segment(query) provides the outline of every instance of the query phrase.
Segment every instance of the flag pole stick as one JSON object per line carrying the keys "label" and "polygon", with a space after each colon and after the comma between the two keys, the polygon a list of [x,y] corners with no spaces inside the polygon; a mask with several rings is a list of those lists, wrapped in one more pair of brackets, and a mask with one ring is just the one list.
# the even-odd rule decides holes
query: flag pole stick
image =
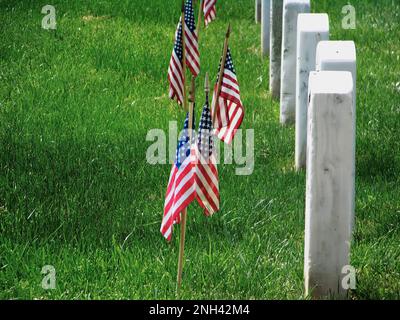
{"label": "flag pole stick", "polygon": [[[185,239],[186,229],[187,211],[186,207],[181,213],[181,230],[180,239],[179,256],[178,260],[177,283],[177,292],[178,296],[181,287],[182,279],[182,273],[184,261],[184,251]],[[192,75],[191,86],[189,101],[189,110],[188,129],[190,146],[191,147],[193,134],[192,135],[193,123],[193,118],[195,98],[195,77]]]}
{"label": "flag pole stick", "polygon": [[206,72],[205,79],[204,87],[206,98],[206,103],[208,103],[209,99],[209,77],[208,72]]}
{"label": "flag pole stick", "polygon": [[182,34],[182,52],[183,58],[182,56],[183,82],[183,97],[184,101],[183,102],[183,106],[184,110],[188,110],[187,102],[187,98],[186,77],[186,50],[185,37],[186,39],[185,30],[185,0],[182,0],[181,16]]}
{"label": "flag pole stick", "polygon": [[180,239],[179,256],[178,261],[177,282],[177,291],[178,297],[180,291],[182,279],[183,262],[184,254],[185,235],[186,231],[186,226],[187,208],[185,208],[181,213],[181,230]]}
{"label": "flag pole stick", "polygon": [[217,87],[216,94],[213,99],[212,106],[212,122],[214,125],[216,114],[217,114],[216,109],[218,106],[218,101],[221,91],[221,90],[223,75],[226,59],[228,47],[229,38],[231,31],[231,25],[229,24],[227,30],[223,48],[223,52],[221,62],[220,70],[219,70]]}
{"label": "flag pole stick", "polygon": [[201,26],[201,21],[202,11],[203,1],[205,0],[199,0],[199,7],[198,16],[197,25],[196,27],[198,40],[199,42],[199,34]]}

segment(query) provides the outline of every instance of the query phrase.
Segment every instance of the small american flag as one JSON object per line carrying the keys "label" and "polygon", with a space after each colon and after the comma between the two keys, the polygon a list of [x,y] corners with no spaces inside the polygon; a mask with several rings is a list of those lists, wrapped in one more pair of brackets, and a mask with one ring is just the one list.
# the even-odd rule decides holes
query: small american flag
{"label": "small american flag", "polygon": [[183,96],[184,86],[183,87],[184,79],[184,71],[182,59],[183,57],[182,34],[182,26],[180,21],[175,34],[175,42],[170,61],[169,66],[168,72],[169,88],[169,97],[174,100],[175,99],[178,103],[182,105],[184,100]]}
{"label": "small american flag", "polygon": [[[175,42],[170,61],[168,70],[169,92],[169,97],[182,105],[183,103],[184,82],[185,70],[183,66],[183,54],[182,31],[182,21],[180,18],[175,35]],[[187,0],[185,6],[185,37],[186,59],[186,64],[194,76],[198,75],[200,71],[200,61],[197,37],[192,0]]]}
{"label": "small american flag", "polygon": [[200,59],[198,47],[198,38],[197,34],[193,7],[192,0],[187,0],[185,6],[185,34],[186,56],[186,63],[190,70],[193,76],[197,76],[200,71]]}
{"label": "small american flag", "polygon": [[216,0],[204,0],[203,3],[203,10],[205,22],[205,26],[209,26],[207,25],[214,20],[215,20],[216,16]]}
{"label": "small american flag", "polygon": [[212,131],[212,124],[211,113],[208,104],[208,98],[203,108],[199,126],[199,131],[197,149],[198,154],[197,159],[198,162],[196,168],[196,182],[197,198],[198,202],[203,209],[206,215],[211,215],[219,210],[219,188],[218,175],[214,145],[213,141],[214,137]]}
{"label": "small american flag", "polygon": [[[193,143],[190,143],[188,124],[189,120],[189,114],[187,114],[184,125],[184,129],[179,139],[176,154],[176,158],[171,171],[167,189],[164,207],[164,213],[160,230],[164,237],[169,241],[172,235],[173,225],[180,222],[180,214],[196,197],[195,168],[195,148],[193,147]],[[194,139],[194,133],[191,138]]]}
{"label": "small american flag", "polygon": [[240,91],[233,62],[229,47],[228,49],[222,79],[221,90],[218,101],[218,107],[215,98],[217,94],[217,87],[218,81],[221,71],[221,63],[220,65],[217,79],[217,83],[214,88],[213,112],[217,112],[215,118],[214,127],[219,138],[228,144],[230,144],[237,130],[241,125],[244,115],[244,111],[240,96]]}

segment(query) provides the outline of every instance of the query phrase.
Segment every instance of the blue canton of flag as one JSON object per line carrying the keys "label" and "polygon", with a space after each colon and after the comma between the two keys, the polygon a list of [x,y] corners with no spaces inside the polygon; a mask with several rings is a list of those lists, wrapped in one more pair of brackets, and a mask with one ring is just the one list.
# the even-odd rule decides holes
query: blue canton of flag
{"label": "blue canton of flag", "polygon": [[200,153],[202,157],[207,161],[213,152],[213,143],[212,126],[211,113],[209,108],[207,104],[206,104],[203,109],[201,117],[199,126],[198,147]]}
{"label": "blue canton of flag", "polygon": [[[184,123],[184,127],[182,131],[179,139],[177,148],[176,153],[175,164],[178,168],[179,169],[182,163],[184,163],[187,158],[190,157],[191,151],[191,146],[189,142],[189,135],[188,122],[189,114],[188,112]],[[194,136],[194,117],[193,115],[192,138],[192,142],[193,142]]]}

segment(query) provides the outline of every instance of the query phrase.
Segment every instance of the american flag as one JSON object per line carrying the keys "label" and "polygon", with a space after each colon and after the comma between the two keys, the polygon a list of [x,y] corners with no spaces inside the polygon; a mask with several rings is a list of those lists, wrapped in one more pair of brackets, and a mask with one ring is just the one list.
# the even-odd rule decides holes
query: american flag
{"label": "american flag", "polygon": [[206,26],[216,18],[216,0],[204,0],[203,3],[203,11],[204,15],[205,23]]}
{"label": "american flag", "polygon": [[214,137],[212,131],[212,124],[211,113],[208,104],[208,98],[203,108],[199,126],[199,131],[197,149],[198,154],[197,159],[198,162],[196,168],[196,186],[198,204],[203,208],[206,215],[211,215],[219,210],[219,186],[215,150],[213,141]]}
{"label": "american flag", "polygon": [[184,86],[184,71],[182,59],[183,58],[182,35],[182,26],[180,21],[175,34],[175,42],[170,61],[169,66],[168,72],[169,88],[169,97],[174,100],[175,99],[178,103],[182,105],[184,100],[183,96]]}
{"label": "american flag", "polygon": [[186,56],[186,63],[190,70],[193,76],[197,76],[200,71],[200,59],[198,47],[198,38],[197,34],[193,7],[192,0],[187,0],[185,6],[185,34]]}
{"label": "american flag", "polygon": [[[175,161],[172,167],[167,188],[166,197],[164,207],[164,213],[160,230],[164,237],[169,241],[172,235],[173,225],[180,222],[180,214],[196,197],[195,168],[195,149],[190,141],[188,125],[189,121],[189,114],[187,114],[184,125],[184,129],[179,139],[177,148]],[[194,139],[194,133],[191,138]],[[193,126],[193,133],[194,131],[194,124]]]}
{"label": "american flag", "polygon": [[[244,111],[240,96],[240,91],[233,62],[229,48],[228,47],[227,52],[226,60],[222,77],[221,91],[219,96],[218,103],[213,99],[213,112],[217,112],[215,118],[214,127],[219,138],[228,144],[230,144],[237,130],[241,125],[244,115]],[[218,80],[221,72],[221,63],[220,65],[217,79],[217,83],[214,88],[214,98],[216,97]]]}
{"label": "american flag", "polygon": [[[183,66],[183,55],[182,32],[182,21],[180,18],[175,35],[175,42],[170,61],[168,70],[169,90],[169,97],[182,105],[183,103],[184,82],[185,70]],[[194,76],[198,76],[200,69],[200,61],[197,37],[192,0],[187,0],[185,6],[185,34],[186,64]]]}

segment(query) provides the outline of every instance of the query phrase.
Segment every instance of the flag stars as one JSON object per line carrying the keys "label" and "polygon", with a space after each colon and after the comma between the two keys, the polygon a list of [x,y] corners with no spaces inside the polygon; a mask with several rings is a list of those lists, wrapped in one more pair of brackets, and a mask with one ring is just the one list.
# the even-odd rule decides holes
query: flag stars
{"label": "flag stars", "polygon": [[225,66],[225,68],[229,70],[234,73],[236,73],[233,63],[233,62],[230,51],[228,48],[226,61]]}
{"label": "flag stars", "polygon": [[187,0],[185,6],[185,22],[190,30],[193,32],[194,32],[196,27],[195,24],[194,16],[194,12],[192,4],[192,0]]}
{"label": "flag stars", "polygon": [[177,32],[175,46],[174,45],[174,50],[180,61],[181,60],[182,60],[183,55],[182,40],[182,25],[180,24],[178,29]]}
{"label": "flag stars", "polygon": [[[175,163],[178,168],[182,165],[186,158],[190,156],[190,147],[189,138],[188,119],[189,115],[188,112],[184,123],[184,128],[179,139],[176,154],[176,159]],[[194,127],[194,123],[193,124],[193,129]],[[194,121],[194,117],[193,120]]]}
{"label": "flag stars", "polygon": [[200,121],[199,132],[198,144],[200,153],[205,160],[209,159],[209,158],[213,151],[212,136],[212,128],[211,113],[207,104],[206,104],[203,109],[202,114]]}

